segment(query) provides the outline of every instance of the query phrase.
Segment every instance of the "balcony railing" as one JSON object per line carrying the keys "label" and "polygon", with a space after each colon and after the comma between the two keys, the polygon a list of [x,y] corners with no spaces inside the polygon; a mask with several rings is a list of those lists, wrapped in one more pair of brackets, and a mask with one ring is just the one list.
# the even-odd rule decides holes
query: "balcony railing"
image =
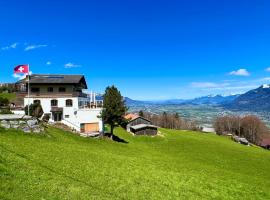
{"label": "balcony railing", "polygon": [[79,108],[82,109],[89,109],[102,108],[103,106],[103,101],[101,100],[97,100],[94,102],[85,102],[84,105],[79,105]]}

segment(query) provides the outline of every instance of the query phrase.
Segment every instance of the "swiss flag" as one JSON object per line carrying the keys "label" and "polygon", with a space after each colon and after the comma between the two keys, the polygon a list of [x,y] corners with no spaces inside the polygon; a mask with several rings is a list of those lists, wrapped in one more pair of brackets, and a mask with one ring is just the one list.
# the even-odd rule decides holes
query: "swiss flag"
{"label": "swiss flag", "polygon": [[28,65],[19,65],[14,68],[14,73],[28,73],[29,71],[29,69]]}

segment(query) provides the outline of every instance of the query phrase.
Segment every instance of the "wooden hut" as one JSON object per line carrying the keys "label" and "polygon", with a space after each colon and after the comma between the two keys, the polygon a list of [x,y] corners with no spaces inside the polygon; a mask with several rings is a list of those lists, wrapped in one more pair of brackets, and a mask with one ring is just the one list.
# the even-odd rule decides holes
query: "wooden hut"
{"label": "wooden hut", "polygon": [[132,114],[129,114],[124,117],[129,121],[127,125],[127,131],[130,132],[131,132],[136,135],[156,135],[157,133],[157,126],[152,125],[151,121],[140,116]]}

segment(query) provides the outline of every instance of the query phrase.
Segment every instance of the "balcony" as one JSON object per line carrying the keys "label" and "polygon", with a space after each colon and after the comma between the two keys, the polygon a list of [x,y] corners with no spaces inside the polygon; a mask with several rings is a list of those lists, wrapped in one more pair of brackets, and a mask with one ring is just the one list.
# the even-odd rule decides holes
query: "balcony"
{"label": "balcony", "polygon": [[85,102],[81,102],[79,106],[80,109],[90,109],[103,108],[103,100],[96,100],[95,102],[91,102],[89,101]]}

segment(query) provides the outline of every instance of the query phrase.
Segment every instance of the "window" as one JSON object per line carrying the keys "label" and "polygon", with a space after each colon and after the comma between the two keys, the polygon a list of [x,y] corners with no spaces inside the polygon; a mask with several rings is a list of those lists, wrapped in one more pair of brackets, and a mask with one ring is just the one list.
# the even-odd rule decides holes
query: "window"
{"label": "window", "polygon": [[69,115],[65,115],[65,118],[69,118]]}
{"label": "window", "polygon": [[66,88],[64,87],[60,87],[59,90],[59,92],[66,92]]}
{"label": "window", "polygon": [[54,107],[58,106],[58,101],[56,100],[51,100],[51,106],[55,106]]}
{"label": "window", "polygon": [[48,87],[47,90],[49,92],[53,92],[53,87]]}
{"label": "window", "polygon": [[73,101],[71,99],[67,99],[66,102],[66,107],[72,107],[73,105]]}
{"label": "window", "polygon": [[37,88],[33,87],[32,89],[31,87],[31,92],[36,93],[40,92],[40,88]]}
{"label": "window", "polygon": [[41,101],[39,100],[34,100],[34,102],[33,100],[34,104],[41,104]]}

